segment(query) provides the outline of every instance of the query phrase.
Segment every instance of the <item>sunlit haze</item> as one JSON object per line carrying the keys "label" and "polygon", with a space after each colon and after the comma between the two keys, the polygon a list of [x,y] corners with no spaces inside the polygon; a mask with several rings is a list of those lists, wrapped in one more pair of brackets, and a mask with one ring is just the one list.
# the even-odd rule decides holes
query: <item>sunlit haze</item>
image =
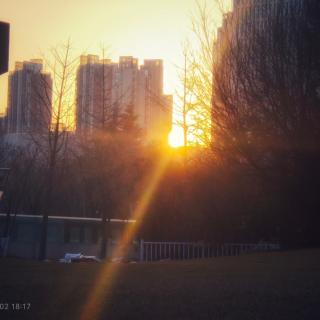
{"label": "sunlit haze", "polygon": [[320,192],[320,0],[0,0],[0,319],[91,320],[268,319],[320,319]]}
{"label": "sunlit haze", "polygon": [[[160,1],[140,0],[93,0],[89,1],[69,0],[30,0],[26,1],[14,0],[0,0],[0,21],[5,21],[11,23],[10,62],[10,69],[13,69],[15,61],[24,60],[41,57],[52,47],[70,38],[74,48],[74,54],[79,55],[83,53],[92,54],[102,54],[100,49],[102,44],[108,48],[109,57],[116,61],[120,55],[131,55],[138,58],[141,64],[144,59],[159,58],[164,60],[164,91],[168,94],[174,94],[178,83],[177,66],[182,65],[181,46],[185,39],[189,37],[191,32],[191,16],[195,11],[197,3],[195,0],[164,0]],[[2,75],[0,79],[0,112],[5,112],[7,101],[7,75]],[[175,132],[174,145],[180,140]]]}

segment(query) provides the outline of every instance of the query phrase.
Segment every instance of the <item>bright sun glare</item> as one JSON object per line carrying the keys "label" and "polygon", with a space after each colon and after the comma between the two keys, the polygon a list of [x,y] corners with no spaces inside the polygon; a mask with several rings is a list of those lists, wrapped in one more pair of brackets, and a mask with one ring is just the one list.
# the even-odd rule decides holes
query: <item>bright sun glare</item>
{"label": "bright sun glare", "polygon": [[183,146],[184,142],[183,132],[182,128],[175,127],[174,126],[169,135],[169,145],[173,148],[177,148]]}

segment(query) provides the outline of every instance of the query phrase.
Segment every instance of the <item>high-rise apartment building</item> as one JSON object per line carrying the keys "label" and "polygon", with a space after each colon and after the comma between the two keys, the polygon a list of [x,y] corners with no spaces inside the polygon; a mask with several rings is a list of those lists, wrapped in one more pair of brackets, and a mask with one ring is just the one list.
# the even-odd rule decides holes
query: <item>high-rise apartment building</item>
{"label": "high-rise apartment building", "polygon": [[[313,13],[319,4],[318,0],[233,0],[233,10],[224,16],[223,23],[218,32],[214,54],[213,95],[213,114],[226,122],[238,118],[242,120],[246,116],[248,123],[242,122],[240,127],[249,126],[249,122],[258,123],[257,119],[265,124],[272,119],[278,119],[279,123],[283,122],[283,127],[290,128],[296,128],[296,116],[300,111],[293,116],[292,110],[300,110],[301,104],[307,100],[311,101],[318,85],[317,75],[318,61],[317,41],[319,34],[318,30],[319,20]],[[274,122],[266,131],[282,131],[281,125],[274,126]],[[246,131],[251,136],[251,128]]]}
{"label": "high-rise apartment building", "polygon": [[[280,37],[289,44],[292,41],[293,27],[305,12],[304,5],[308,2],[305,0],[233,0],[233,6],[232,10],[224,15],[222,25],[218,30],[214,57],[217,62],[225,60],[225,52],[233,52],[233,54],[239,56],[247,51],[249,53],[252,47],[259,45],[271,48],[275,40],[279,41]],[[265,57],[269,54],[266,48]],[[254,59],[258,59],[257,54]]]}
{"label": "high-rise apartment building", "polygon": [[224,42],[228,35],[232,41],[238,40],[242,41],[246,41],[248,34],[254,30],[257,32],[263,32],[268,31],[270,19],[277,18],[289,22],[290,18],[301,14],[303,6],[304,0],[233,0],[233,7],[231,12],[225,14],[222,25],[218,31],[218,35],[217,44],[220,45]]}
{"label": "high-rise apartment building", "polygon": [[9,133],[41,132],[50,128],[52,108],[52,80],[51,76],[43,71],[43,65],[42,60],[36,59],[23,62],[16,62],[14,71],[9,74],[8,85],[8,104],[6,122],[6,131]]}
{"label": "high-rise apartment building", "polygon": [[159,59],[147,59],[149,60],[144,60],[143,69],[147,71],[149,76],[150,85],[151,91],[152,89],[151,94],[156,96],[158,97],[162,95],[163,95],[163,61]]}
{"label": "high-rise apartment building", "polygon": [[120,57],[118,69],[118,87],[114,89],[118,90],[118,103],[119,113],[123,112],[126,108],[131,107],[135,109],[138,99],[139,99],[138,94],[139,87],[143,85],[144,79],[139,77],[140,76],[139,71],[138,59],[128,56],[124,57]]}
{"label": "high-rise apartment building", "polygon": [[98,56],[94,55],[80,56],[80,65],[77,72],[76,103],[77,103],[76,118],[77,132],[91,132],[96,129],[105,127],[112,116],[117,98],[116,93],[112,90],[113,86],[116,86],[117,79],[116,68],[117,66],[108,59],[100,60]]}
{"label": "high-rise apartment building", "polygon": [[91,133],[96,130],[110,126],[116,126],[117,119],[125,112],[129,109],[133,112],[136,120],[136,124],[144,133],[147,140],[161,140],[166,138],[171,128],[172,97],[163,95],[163,65],[162,60],[145,60],[144,65],[139,66],[138,59],[130,56],[124,56],[119,58],[119,63],[114,63],[109,60],[99,60],[98,56],[87,55],[81,57],[80,66],[77,73],[77,114],[76,118],[77,132],[82,133]]}
{"label": "high-rise apartment building", "polygon": [[146,113],[147,119],[146,125],[150,128],[150,132],[152,139],[157,140],[161,140],[161,136],[159,134],[163,133],[167,134],[171,131],[172,115],[172,110],[173,100],[171,95],[163,95],[163,61],[159,59],[150,59],[144,60],[144,64],[140,68],[146,72],[149,83],[147,94],[147,98],[149,105]]}

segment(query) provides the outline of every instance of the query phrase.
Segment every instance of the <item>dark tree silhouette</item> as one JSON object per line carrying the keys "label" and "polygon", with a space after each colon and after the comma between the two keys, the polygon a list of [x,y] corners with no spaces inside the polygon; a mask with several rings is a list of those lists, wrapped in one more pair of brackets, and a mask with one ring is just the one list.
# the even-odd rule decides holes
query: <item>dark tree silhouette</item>
{"label": "dark tree silhouette", "polygon": [[[320,99],[319,92],[320,66],[319,59],[320,51],[319,42],[320,38],[319,1],[306,0],[301,2],[286,3],[282,2],[272,2],[272,6],[263,6],[262,2],[242,2],[244,10],[237,9],[226,18],[223,33],[216,44],[213,92],[213,147],[225,160],[230,159],[254,169],[255,173],[266,182],[279,202],[274,219],[275,224],[281,224],[281,236],[299,241],[320,241],[316,231],[320,221],[318,211],[320,204],[317,196],[318,182],[320,178],[320,149],[319,145],[320,123]],[[260,16],[259,9],[263,12]]]}

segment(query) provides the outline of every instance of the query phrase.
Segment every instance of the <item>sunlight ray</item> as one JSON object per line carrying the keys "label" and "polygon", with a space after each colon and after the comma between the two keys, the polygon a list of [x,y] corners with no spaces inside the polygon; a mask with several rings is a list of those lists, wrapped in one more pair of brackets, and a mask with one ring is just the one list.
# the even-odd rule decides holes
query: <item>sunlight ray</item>
{"label": "sunlight ray", "polygon": [[[130,245],[138,231],[155,193],[170,160],[170,153],[162,156],[149,178],[144,192],[134,211],[132,219],[136,220],[136,224],[130,225],[128,224],[120,240],[117,245],[113,255],[116,257],[120,255],[125,255],[128,251]],[[89,294],[81,315],[81,320],[94,320],[98,319],[104,305],[109,298],[119,270],[119,265],[116,263],[104,263],[96,279],[95,279],[93,287]]]}

